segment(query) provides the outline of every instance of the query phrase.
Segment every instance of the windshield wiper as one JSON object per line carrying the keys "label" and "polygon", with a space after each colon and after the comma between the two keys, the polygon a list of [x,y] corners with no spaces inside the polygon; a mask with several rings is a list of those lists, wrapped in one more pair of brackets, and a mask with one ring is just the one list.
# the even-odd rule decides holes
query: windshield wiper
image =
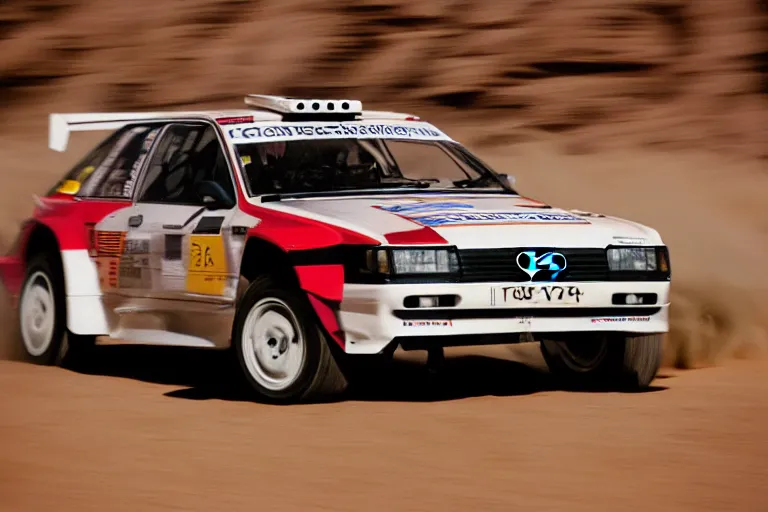
{"label": "windshield wiper", "polygon": [[[367,189],[353,186],[347,187],[339,187],[329,190],[315,191],[293,192],[277,193],[265,194],[260,196],[262,202],[275,202],[280,201],[285,197],[312,197],[339,194],[337,193],[345,194],[350,192],[355,193],[364,193]],[[411,188],[426,189],[430,187],[431,183],[426,181],[418,180],[397,180],[399,181],[381,182],[377,185],[373,185],[367,190],[381,190],[403,188],[407,187]]]}
{"label": "windshield wiper", "polygon": [[452,182],[454,186],[461,188],[467,188],[484,187],[496,185],[500,185],[505,190],[509,192],[515,192],[504,183],[492,179],[493,177],[489,175],[483,175],[478,177],[470,179],[470,178],[454,181]]}
{"label": "windshield wiper", "polygon": [[439,183],[441,179],[437,178],[422,178],[416,179],[404,177],[393,178],[396,180],[403,180],[413,182],[422,182]]}
{"label": "windshield wiper", "polygon": [[417,179],[399,178],[391,181],[386,181],[382,180],[379,184],[379,188],[404,187],[429,188],[433,182],[438,184],[439,180],[433,178],[423,179]]}

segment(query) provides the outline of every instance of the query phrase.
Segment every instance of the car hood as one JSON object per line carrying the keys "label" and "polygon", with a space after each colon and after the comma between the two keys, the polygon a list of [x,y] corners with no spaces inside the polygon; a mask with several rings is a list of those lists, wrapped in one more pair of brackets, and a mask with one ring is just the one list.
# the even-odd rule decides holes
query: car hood
{"label": "car hood", "polygon": [[[525,197],[500,194],[424,195],[402,194],[323,198],[282,199],[278,202],[259,203],[261,207],[309,218],[348,229],[378,240],[385,244],[404,244],[419,243],[420,234],[432,230],[449,243],[460,248],[539,247],[605,247],[609,245],[661,245],[662,241],[655,230],[628,220],[580,211],[559,209]],[[431,233],[424,240],[440,240]]]}

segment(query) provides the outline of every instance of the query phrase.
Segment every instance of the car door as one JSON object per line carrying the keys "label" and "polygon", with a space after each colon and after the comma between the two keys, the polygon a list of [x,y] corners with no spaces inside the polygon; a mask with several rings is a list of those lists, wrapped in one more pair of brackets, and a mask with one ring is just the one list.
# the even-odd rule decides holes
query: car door
{"label": "car door", "polygon": [[237,290],[242,239],[231,235],[230,224],[236,209],[236,197],[231,171],[216,130],[210,125],[202,123],[175,123],[166,127],[157,141],[142,178],[137,182],[138,194],[130,211],[122,214],[126,232],[119,272],[118,288],[120,296],[132,298],[115,311],[118,318],[114,337],[137,339],[155,343],[201,346],[224,346],[228,341]]}
{"label": "car door", "polygon": [[[109,321],[110,311],[121,306],[126,300],[119,289],[119,272],[125,240],[125,218],[130,214],[134,188],[138,177],[155,140],[162,129],[162,124],[129,126],[114,133],[73,168],[64,183],[82,201],[80,210],[83,224],[89,232],[89,254],[97,269],[102,297]],[[103,211],[111,211],[104,218]]]}

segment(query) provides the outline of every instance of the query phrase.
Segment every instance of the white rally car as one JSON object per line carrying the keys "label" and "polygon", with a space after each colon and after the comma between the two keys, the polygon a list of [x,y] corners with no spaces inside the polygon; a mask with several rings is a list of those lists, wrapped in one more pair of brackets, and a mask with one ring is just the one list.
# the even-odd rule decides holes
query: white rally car
{"label": "white rally car", "polygon": [[94,341],[230,349],[252,391],[274,401],[309,400],[343,391],[356,361],[390,357],[396,348],[428,350],[430,365],[441,360],[443,347],[539,340],[549,368],[565,384],[586,384],[628,389],[647,387],[658,369],[662,334],[668,331],[670,255],[655,229],[604,215],[558,209],[516,193],[508,176],[498,174],[438,128],[411,115],[363,110],[359,100],[305,100],[251,94],[243,111],[203,112],[51,114],[50,147],[63,152],[72,131],[109,130],[113,133],[83,158],[46,196],[38,198],[34,215],[24,223],[12,251],[0,260],[0,276],[18,305],[21,340],[30,359],[47,365],[85,352]]}

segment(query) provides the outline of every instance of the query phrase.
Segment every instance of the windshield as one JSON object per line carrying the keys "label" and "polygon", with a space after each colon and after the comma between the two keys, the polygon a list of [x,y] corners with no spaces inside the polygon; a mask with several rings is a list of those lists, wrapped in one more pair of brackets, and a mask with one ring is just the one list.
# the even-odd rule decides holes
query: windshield
{"label": "windshield", "polygon": [[343,191],[401,189],[405,188],[450,190],[483,189],[498,191],[514,192],[502,179],[459,144],[445,141],[417,141],[393,139],[368,139],[342,138],[338,139],[312,139],[236,144],[249,195],[278,194],[334,193]]}

